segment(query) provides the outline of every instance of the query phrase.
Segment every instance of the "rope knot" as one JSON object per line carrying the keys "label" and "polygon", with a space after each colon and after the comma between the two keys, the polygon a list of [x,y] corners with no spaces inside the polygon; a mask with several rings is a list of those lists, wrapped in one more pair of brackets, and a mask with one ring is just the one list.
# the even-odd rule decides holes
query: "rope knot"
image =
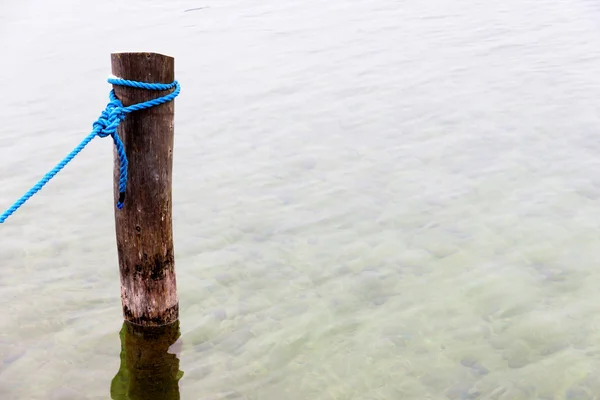
{"label": "rope knot", "polygon": [[103,111],[97,121],[93,122],[93,127],[99,137],[103,138],[109,136],[115,136],[119,124],[125,119],[126,115],[122,103],[117,99],[111,96],[112,98]]}
{"label": "rope knot", "polygon": [[124,145],[117,132],[117,128],[129,113],[154,107],[172,101],[180,92],[180,84],[176,81],[168,84],[140,82],[109,77],[108,82],[114,85],[124,86],[156,91],[162,91],[173,89],[173,91],[160,97],[126,107],[118,100],[113,89],[109,95],[109,102],[98,119],[93,124],[93,131],[60,162],[8,209],[0,215],[0,224],[2,223],[36,193],[70,162],[95,137],[112,137],[119,160],[119,196],[116,206],[119,210],[123,207],[126,193],[128,161]]}

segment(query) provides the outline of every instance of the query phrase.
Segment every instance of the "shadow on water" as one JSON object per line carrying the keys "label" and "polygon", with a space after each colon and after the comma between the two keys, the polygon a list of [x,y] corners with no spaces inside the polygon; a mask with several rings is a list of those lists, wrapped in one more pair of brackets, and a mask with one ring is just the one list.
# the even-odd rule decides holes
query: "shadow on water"
{"label": "shadow on water", "polygon": [[112,400],[180,400],[178,381],[183,376],[183,372],[179,370],[179,360],[174,351],[170,349],[180,336],[179,322],[170,325],[159,327],[142,327],[124,322],[120,335],[121,342],[120,367],[118,372],[111,382],[110,392]]}

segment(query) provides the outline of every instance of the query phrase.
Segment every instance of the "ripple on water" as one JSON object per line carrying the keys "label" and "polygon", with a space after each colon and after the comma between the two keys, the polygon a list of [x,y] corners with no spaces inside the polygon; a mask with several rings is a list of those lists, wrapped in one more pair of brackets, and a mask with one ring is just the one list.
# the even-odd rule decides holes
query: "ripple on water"
{"label": "ripple on water", "polygon": [[532,360],[532,353],[530,347],[523,341],[516,341],[510,343],[508,347],[504,353],[504,357],[506,361],[509,368],[517,369],[522,368],[529,364]]}
{"label": "ripple on water", "polygon": [[479,375],[487,375],[490,371],[477,360],[473,358],[467,357],[462,359],[461,358],[460,364],[470,369],[475,373]]}

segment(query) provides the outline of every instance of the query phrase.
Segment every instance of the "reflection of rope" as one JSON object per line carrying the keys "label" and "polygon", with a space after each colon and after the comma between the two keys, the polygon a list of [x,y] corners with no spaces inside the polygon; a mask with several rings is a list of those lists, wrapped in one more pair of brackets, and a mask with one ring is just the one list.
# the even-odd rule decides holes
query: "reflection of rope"
{"label": "reflection of rope", "polygon": [[113,89],[109,95],[110,101],[97,120],[93,124],[93,131],[59,163],[8,209],[0,215],[0,223],[2,223],[36,193],[70,162],[96,136],[103,138],[108,136],[112,137],[119,159],[120,172],[119,183],[119,197],[116,207],[121,210],[124,203],[127,181],[127,169],[128,163],[123,143],[117,133],[117,129],[128,113],[148,108],[172,101],[180,92],[180,84],[176,81],[169,84],[147,83],[115,78],[111,78],[107,80],[111,85],[125,86],[149,90],[161,91],[175,89],[170,93],[161,97],[126,107],[117,99]]}

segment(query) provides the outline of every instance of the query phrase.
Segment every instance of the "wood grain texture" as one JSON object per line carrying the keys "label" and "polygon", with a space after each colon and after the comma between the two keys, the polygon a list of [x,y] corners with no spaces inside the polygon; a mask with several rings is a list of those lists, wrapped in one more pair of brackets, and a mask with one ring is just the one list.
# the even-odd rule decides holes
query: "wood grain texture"
{"label": "wood grain texture", "polygon": [[[178,319],[178,302],[176,288],[172,226],[172,177],[174,130],[174,101],[128,114],[117,130],[124,144],[128,161],[128,181],[124,206],[121,210],[115,209],[116,233],[121,282],[121,294],[124,319],[132,323],[147,326],[159,326],[172,323]],[[170,83],[174,81],[174,58],[154,53],[117,53],[111,55],[112,73],[118,78],[153,83]],[[154,91],[118,86],[114,86],[116,97],[126,106],[162,96],[169,92]],[[119,195],[119,168],[118,157],[115,151],[114,180],[115,203]]]}

